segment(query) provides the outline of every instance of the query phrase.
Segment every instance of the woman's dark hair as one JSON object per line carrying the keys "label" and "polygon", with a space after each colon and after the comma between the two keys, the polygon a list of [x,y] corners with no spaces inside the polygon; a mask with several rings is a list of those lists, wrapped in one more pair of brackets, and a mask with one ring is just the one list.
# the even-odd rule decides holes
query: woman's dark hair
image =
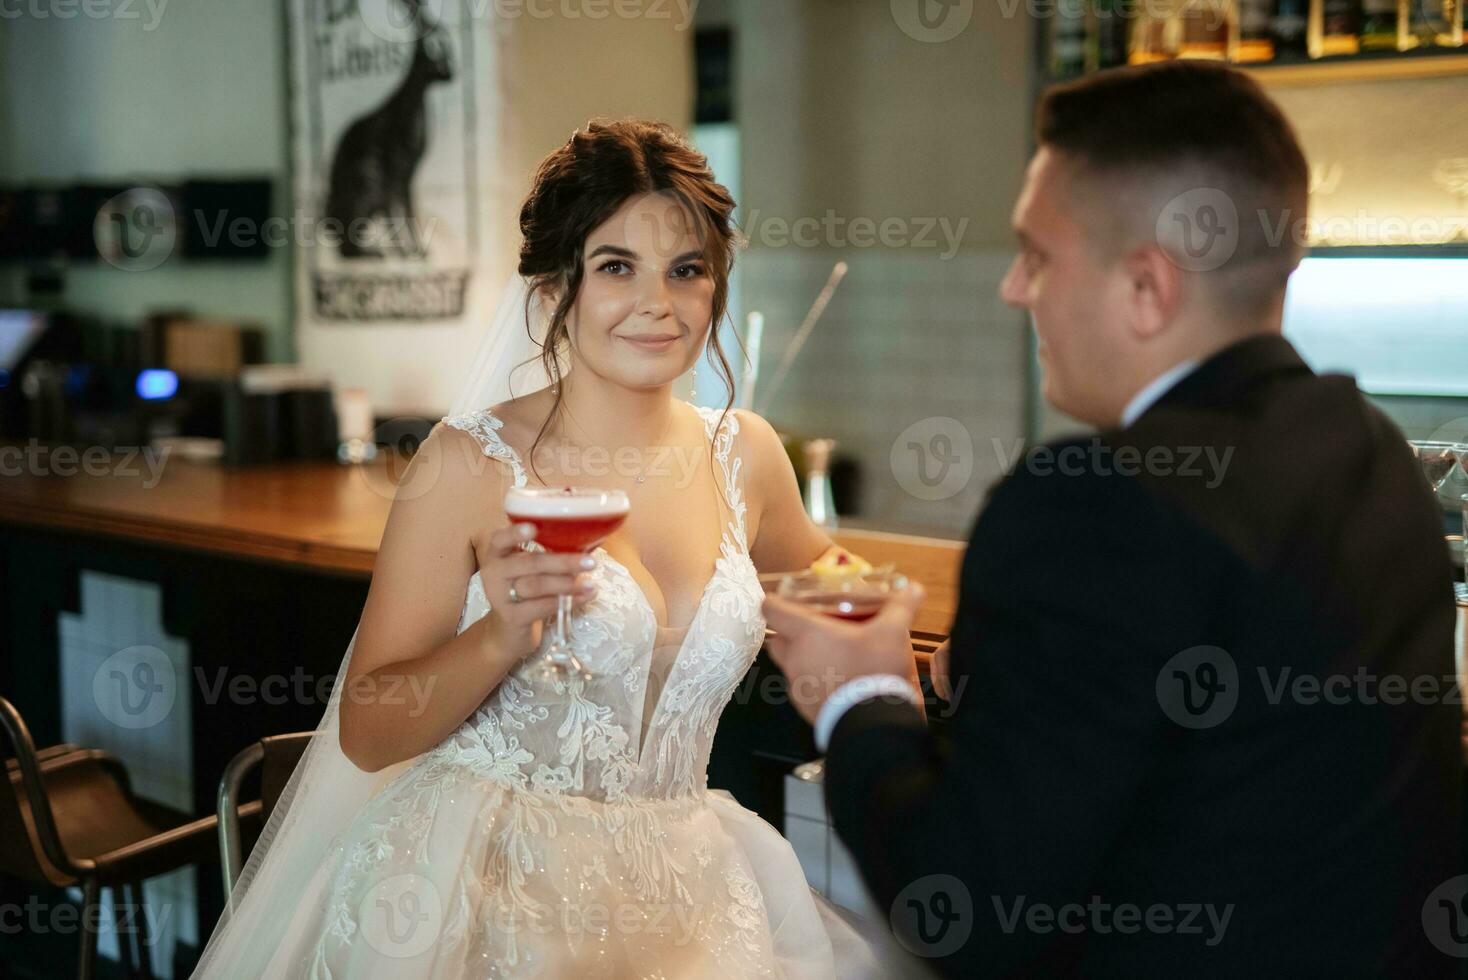
{"label": "woman's dark hair", "polygon": [[587,237],[631,198],[656,191],[673,194],[694,222],[714,289],[708,342],[719,374],[729,393],[719,424],[733,405],[733,374],[718,338],[718,328],[726,313],[729,277],[737,239],[731,216],[736,204],[725,187],[717,183],[705,157],[666,124],[636,119],[590,122],[541,162],[520,214],[521,244],[518,271],[529,283],[531,303],[551,294],[560,297],[549,321],[540,359],[555,390],[555,400],[530,449],[534,469],[534,452],[561,403],[559,349],[569,341],[566,319],[584,278],[583,251]]}

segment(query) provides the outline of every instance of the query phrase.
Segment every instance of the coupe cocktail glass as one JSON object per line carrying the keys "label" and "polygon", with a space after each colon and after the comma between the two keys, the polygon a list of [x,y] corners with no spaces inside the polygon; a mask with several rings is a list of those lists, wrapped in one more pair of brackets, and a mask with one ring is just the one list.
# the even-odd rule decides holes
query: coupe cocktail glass
{"label": "coupe cocktail glass", "polygon": [[[511,522],[533,524],[536,529],[536,540],[549,551],[564,553],[590,553],[624,522],[630,510],[629,498],[623,491],[586,488],[519,487],[509,489],[505,499],[505,512]],[[573,670],[588,680],[592,675],[573,652],[567,631],[573,598],[567,593],[558,597],[556,625],[551,644],[545,651],[540,669],[545,676],[562,676]]]}

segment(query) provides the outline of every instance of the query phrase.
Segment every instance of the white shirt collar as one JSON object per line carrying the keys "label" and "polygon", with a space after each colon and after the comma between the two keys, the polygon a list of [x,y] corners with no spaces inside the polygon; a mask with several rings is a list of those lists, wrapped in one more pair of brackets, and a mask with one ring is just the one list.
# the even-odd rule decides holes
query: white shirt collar
{"label": "white shirt collar", "polygon": [[1188,360],[1178,364],[1159,375],[1135,394],[1125,408],[1122,415],[1122,427],[1130,427],[1140,416],[1197,367],[1198,361]]}

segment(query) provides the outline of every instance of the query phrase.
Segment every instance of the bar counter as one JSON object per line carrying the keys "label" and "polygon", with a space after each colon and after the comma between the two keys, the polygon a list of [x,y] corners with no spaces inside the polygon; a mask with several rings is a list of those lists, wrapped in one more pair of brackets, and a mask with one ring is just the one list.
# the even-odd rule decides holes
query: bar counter
{"label": "bar counter", "polygon": [[[65,457],[0,444],[0,692],[20,708],[39,744],[100,743],[160,781],[144,790],[195,815],[211,812],[220,775],[234,754],[262,736],[313,729],[325,708],[325,694],[358,621],[401,464],[382,459],[369,464],[287,463],[243,467],[137,455]],[[709,780],[778,827],[783,821],[785,774],[816,755],[809,728],[788,702],[782,675],[762,650],[721,718],[709,763]],[[928,597],[912,634],[920,674],[952,622],[962,543],[866,530],[842,530],[835,537],[845,547],[876,562],[892,562],[925,585]],[[139,730],[105,717],[94,685],[117,679],[109,658],[142,647],[162,655],[177,701],[163,721]],[[197,897],[200,921],[210,923],[218,912],[217,871],[201,867]]]}
{"label": "bar counter", "polygon": [[[370,578],[397,475],[385,458],[355,467],[326,463],[287,463],[234,467],[170,458],[154,471],[141,456],[117,455],[87,466],[88,472],[59,473],[83,468],[55,464],[56,473],[15,472],[9,465],[0,484],[0,524],[103,536],[282,565],[356,579]],[[842,546],[875,562],[890,562],[924,584],[928,595],[914,625],[914,647],[921,670],[926,670],[929,650],[948,633],[957,601],[957,578],[962,542],[868,530],[841,529],[833,536]]]}

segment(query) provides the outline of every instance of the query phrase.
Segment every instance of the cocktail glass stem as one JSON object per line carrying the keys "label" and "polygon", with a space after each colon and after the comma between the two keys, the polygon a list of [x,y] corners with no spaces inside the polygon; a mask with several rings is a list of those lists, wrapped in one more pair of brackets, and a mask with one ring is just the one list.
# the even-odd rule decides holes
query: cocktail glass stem
{"label": "cocktail glass stem", "polygon": [[556,623],[551,646],[547,648],[542,662],[544,670],[549,674],[564,677],[573,671],[588,681],[592,676],[574,653],[569,642],[568,626],[572,605],[572,596],[562,594],[558,597]]}

